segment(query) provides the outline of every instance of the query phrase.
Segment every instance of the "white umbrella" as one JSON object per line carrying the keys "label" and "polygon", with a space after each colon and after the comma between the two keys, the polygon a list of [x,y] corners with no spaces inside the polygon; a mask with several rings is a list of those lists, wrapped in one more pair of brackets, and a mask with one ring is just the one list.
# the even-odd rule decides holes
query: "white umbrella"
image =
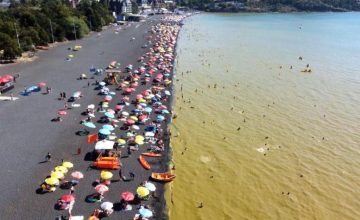
{"label": "white umbrella", "polygon": [[134,130],[139,130],[140,128],[140,127],[136,125],[132,125],[131,128]]}
{"label": "white umbrella", "polygon": [[86,107],[89,109],[94,109],[95,107],[95,105],[93,104],[91,104]]}
{"label": "white umbrella", "polygon": [[116,142],[112,141],[106,140],[100,140],[102,141],[98,141],[95,146],[95,150],[108,150],[113,149],[114,143]]}
{"label": "white umbrella", "polygon": [[154,137],[154,133],[152,132],[145,132],[145,136],[148,137]]}
{"label": "white umbrella", "polygon": [[105,210],[108,210],[113,208],[113,203],[109,202],[103,202],[100,207]]}
{"label": "white umbrella", "polygon": [[125,111],[121,113],[123,116],[129,116],[129,113]]}

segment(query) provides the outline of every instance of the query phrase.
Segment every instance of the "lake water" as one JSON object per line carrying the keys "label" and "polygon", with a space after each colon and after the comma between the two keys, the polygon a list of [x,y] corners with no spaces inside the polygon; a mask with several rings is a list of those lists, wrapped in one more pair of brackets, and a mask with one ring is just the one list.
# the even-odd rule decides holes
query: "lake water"
{"label": "lake water", "polygon": [[[172,126],[173,158],[177,179],[168,185],[167,198],[170,220],[215,219],[277,219],[294,220],[327,219],[359,219],[360,213],[360,24],[360,13],[295,13],[291,14],[201,14],[188,19],[181,32],[178,44],[176,93],[174,110],[178,116]],[[302,73],[308,63],[312,73]],[[197,208],[202,201],[204,208]]]}

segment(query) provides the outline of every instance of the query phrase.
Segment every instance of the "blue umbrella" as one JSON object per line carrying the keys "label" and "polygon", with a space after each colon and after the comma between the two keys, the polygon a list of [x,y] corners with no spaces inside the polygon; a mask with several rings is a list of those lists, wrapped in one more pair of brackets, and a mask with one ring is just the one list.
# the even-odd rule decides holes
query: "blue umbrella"
{"label": "blue umbrella", "polygon": [[146,188],[150,191],[153,192],[156,190],[156,186],[152,183],[150,182],[146,182],[144,186]]}
{"label": "blue umbrella", "polygon": [[109,118],[114,118],[115,117],[114,114],[110,113],[111,112],[106,112],[104,115]]}
{"label": "blue umbrella", "polygon": [[114,129],[115,128],[111,125],[107,124],[105,125],[104,126],[103,124],[102,129],[106,129],[110,131],[113,131]]}
{"label": "blue umbrella", "polygon": [[164,109],[160,112],[163,114],[169,114],[170,112],[168,110]]}
{"label": "blue umbrella", "polygon": [[153,216],[153,212],[150,210],[145,208],[141,208],[139,209],[139,213],[142,217],[147,218],[149,218]]}
{"label": "blue umbrella", "polygon": [[160,115],[159,114],[156,118],[157,121],[162,121],[166,118],[164,116]]}
{"label": "blue umbrella", "polygon": [[145,112],[150,113],[152,112],[152,108],[148,107],[147,106],[144,110]]}
{"label": "blue umbrella", "polygon": [[85,126],[91,128],[96,128],[96,125],[92,122],[86,122],[82,124]]}
{"label": "blue umbrella", "polygon": [[31,86],[25,90],[27,91],[25,92],[32,92],[38,89],[38,87],[36,86]]}
{"label": "blue umbrella", "polygon": [[109,135],[112,133],[107,129],[102,128],[102,129],[99,130],[99,133],[105,135]]}

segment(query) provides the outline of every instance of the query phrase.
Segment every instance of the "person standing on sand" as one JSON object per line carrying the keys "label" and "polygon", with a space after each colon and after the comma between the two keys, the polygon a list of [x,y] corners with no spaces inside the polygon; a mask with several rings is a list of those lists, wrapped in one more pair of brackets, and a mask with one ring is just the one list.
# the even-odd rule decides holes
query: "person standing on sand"
{"label": "person standing on sand", "polygon": [[45,160],[46,162],[50,162],[52,157],[50,153],[49,151],[45,157]]}

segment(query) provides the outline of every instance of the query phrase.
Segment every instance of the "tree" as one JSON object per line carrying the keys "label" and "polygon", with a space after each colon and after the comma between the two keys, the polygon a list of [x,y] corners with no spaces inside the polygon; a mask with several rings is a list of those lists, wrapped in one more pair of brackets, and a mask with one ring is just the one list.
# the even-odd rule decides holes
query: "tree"
{"label": "tree", "polygon": [[132,5],[132,13],[134,14],[138,14],[139,13],[139,9],[138,5],[136,1],[132,1],[131,3]]}
{"label": "tree", "polygon": [[0,32],[0,50],[4,50],[3,57],[1,58],[8,59],[15,59],[16,57],[21,55],[21,50],[19,49],[17,44],[15,40],[13,40],[9,35]]}

